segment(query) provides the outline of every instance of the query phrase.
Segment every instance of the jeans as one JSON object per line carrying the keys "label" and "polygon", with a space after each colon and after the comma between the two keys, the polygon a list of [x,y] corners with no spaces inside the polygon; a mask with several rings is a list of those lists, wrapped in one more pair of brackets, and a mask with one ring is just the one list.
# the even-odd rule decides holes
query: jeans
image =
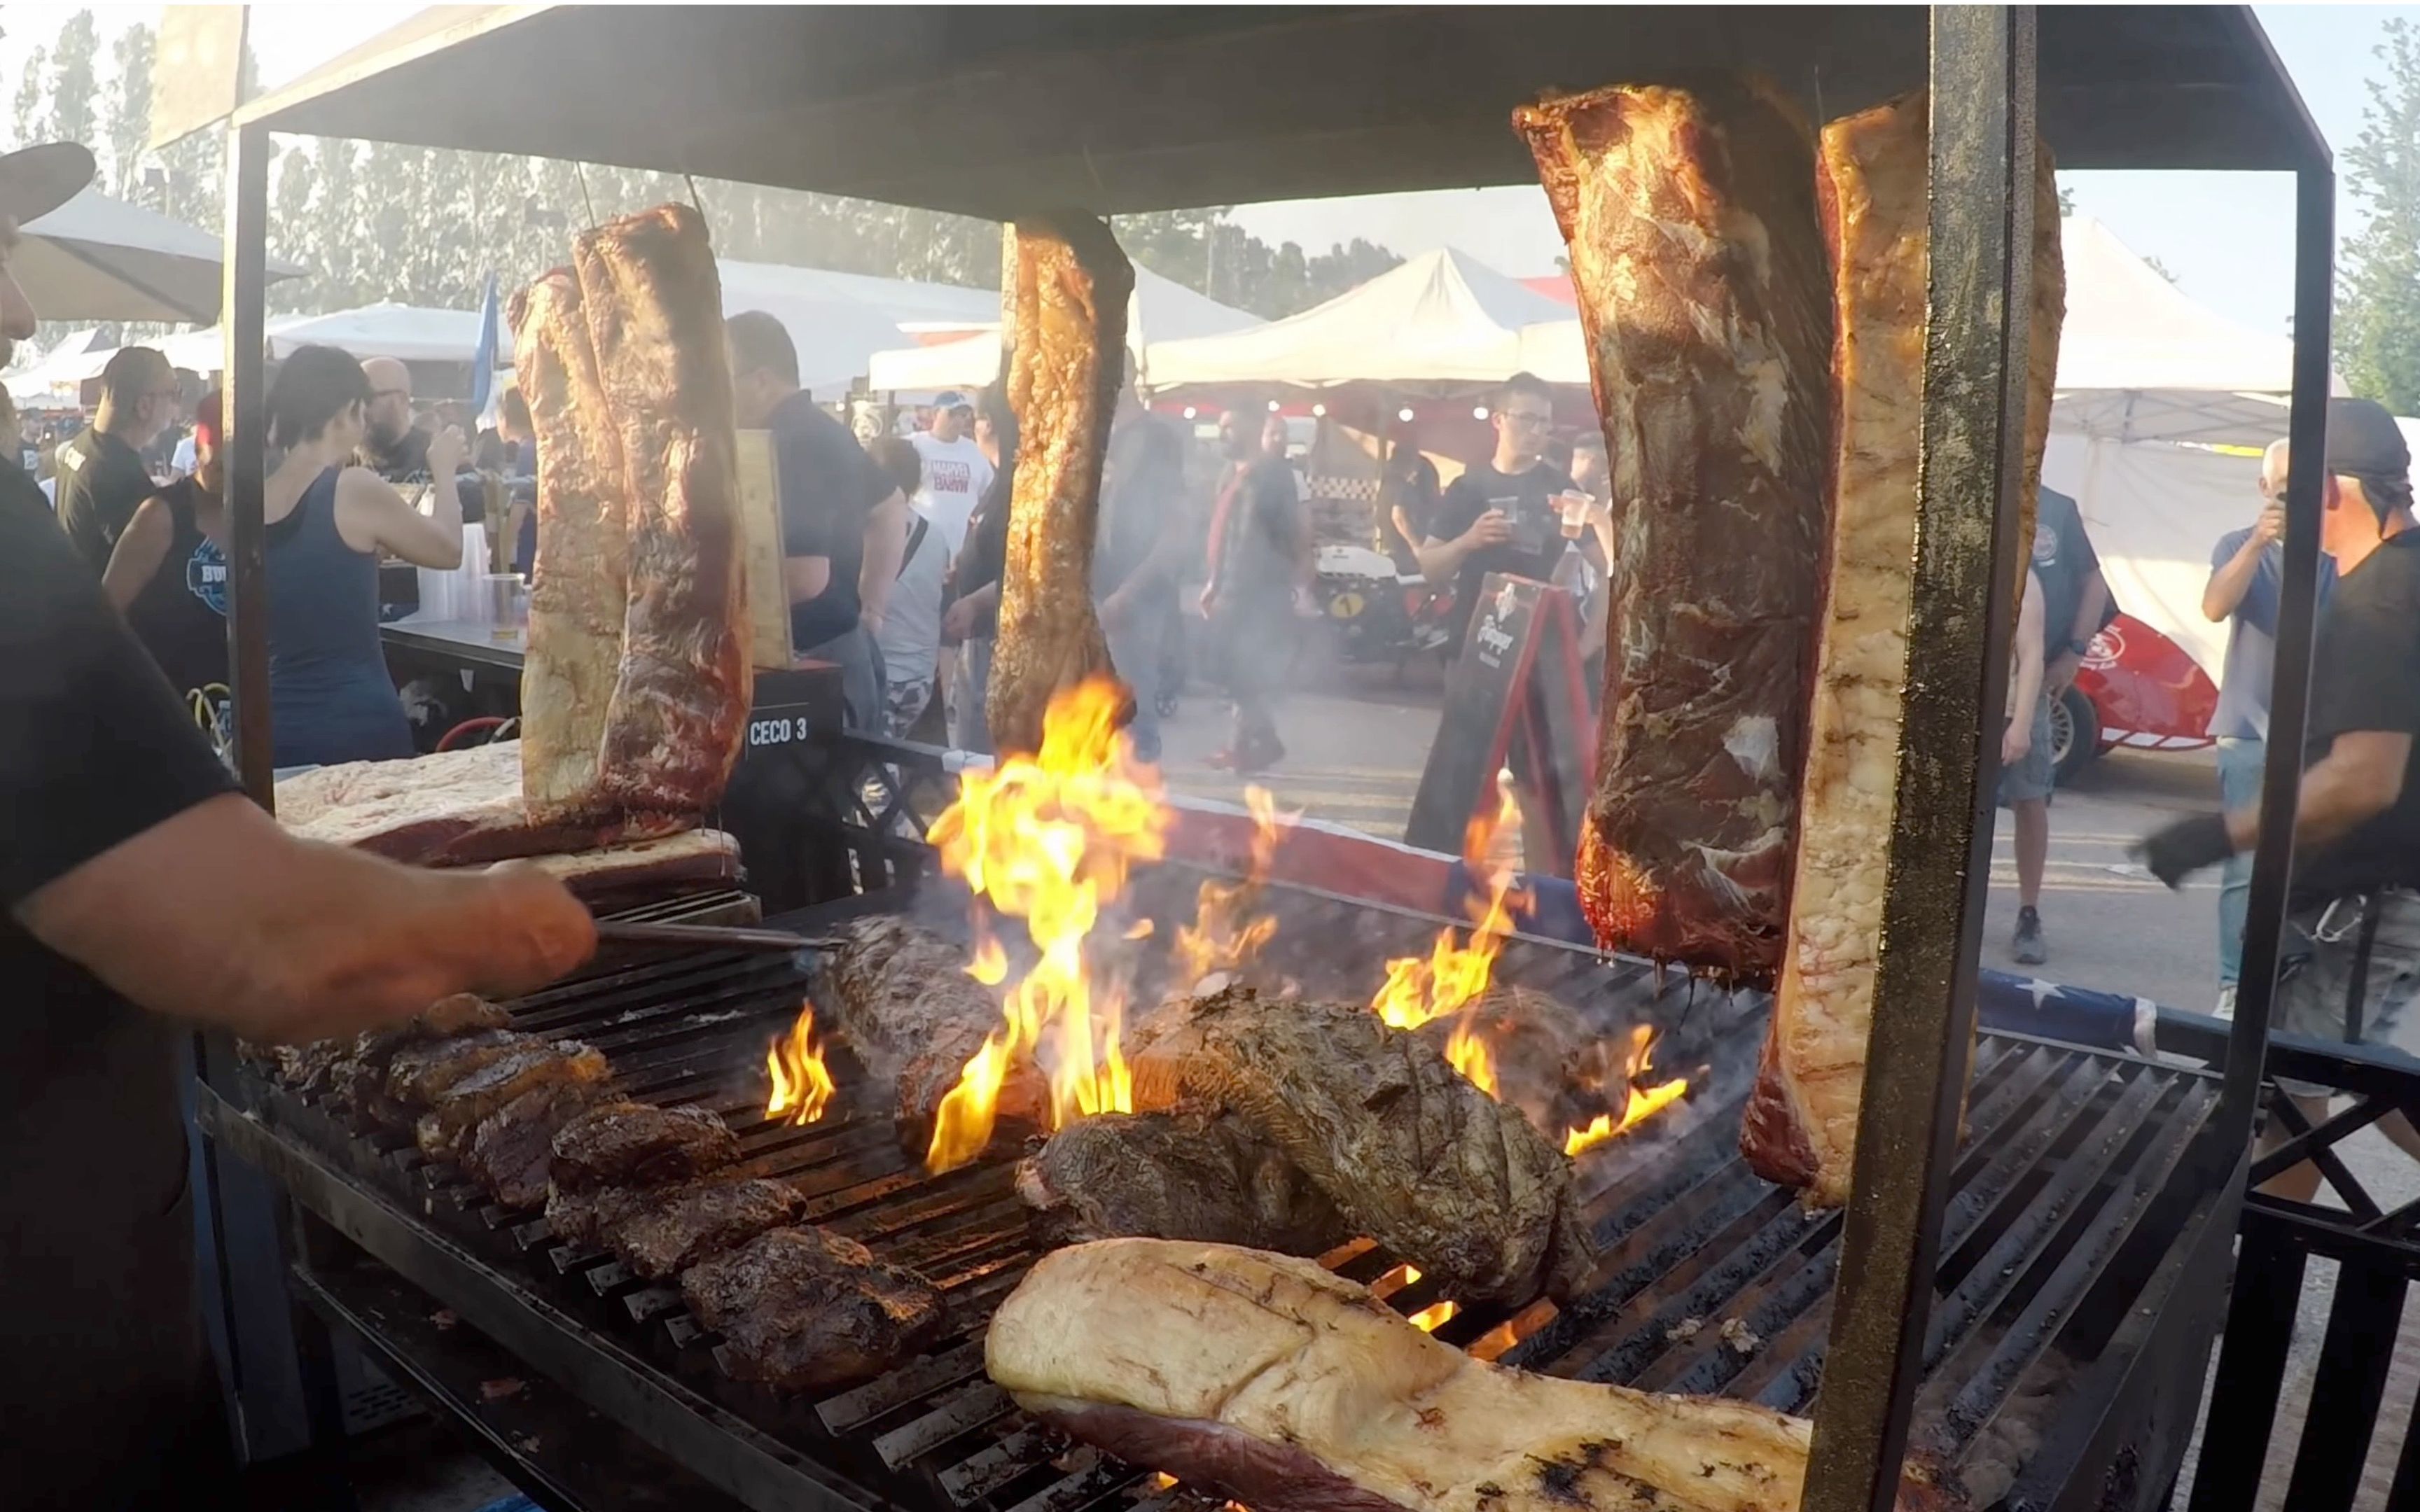
{"label": "jeans", "polygon": [[882,733],[885,726],[885,699],[874,640],[861,625],[805,651],[802,656],[836,664],[842,671],[845,726],[848,730],[876,734]]}
{"label": "jeans", "polygon": [[[2253,853],[2245,851],[2231,855],[2223,865],[2218,903],[2219,926],[2219,973],[2222,988],[2238,984],[2253,862]],[[2255,737],[2222,737],[2217,743],[2217,764],[2221,804],[2228,812],[2252,807],[2259,800],[2266,742]]]}
{"label": "jeans", "polygon": [[1157,701],[1164,615],[1156,605],[1144,605],[1128,613],[1124,624],[1105,633],[1116,674],[1129,686],[1137,704],[1129,729],[1134,757],[1140,762],[1156,764],[1161,760],[1162,746]]}
{"label": "jeans", "polygon": [[969,638],[962,643],[955,664],[949,740],[954,748],[985,755],[991,752],[985,709],[989,671],[994,645],[992,638]]}

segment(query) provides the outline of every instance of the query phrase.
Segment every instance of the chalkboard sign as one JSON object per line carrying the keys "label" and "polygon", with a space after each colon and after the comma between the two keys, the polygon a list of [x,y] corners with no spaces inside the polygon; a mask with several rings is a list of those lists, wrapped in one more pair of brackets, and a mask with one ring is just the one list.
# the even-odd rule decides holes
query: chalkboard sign
{"label": "chalkboard sign", "polygon": [[1525,578],[1492,573],[1485,579],[1460,657],[1449,673],[1442,715],[1405,831],[1406,843],[1458,856],[1470,819],[1493,806],[1497,773],[1510,767],[1524,818],[1525,871],[1569,877],[1593,776],[1595,738],[1575,601],[1569,591]]}

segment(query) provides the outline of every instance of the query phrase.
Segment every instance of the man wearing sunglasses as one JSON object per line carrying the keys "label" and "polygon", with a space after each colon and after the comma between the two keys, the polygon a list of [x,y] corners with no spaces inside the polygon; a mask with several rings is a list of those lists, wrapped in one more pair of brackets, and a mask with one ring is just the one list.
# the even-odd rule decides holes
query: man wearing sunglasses
{"label": "man wearing sunglasses", "polygon": [[1450,628],[1454,647],[1461,645],[1487,573],[1501,572],[1548,580],[1563,548],[1554,497],[1575,486],[1566,474],[1543,459],[1554,419],[1552,391],[1536,376],[1520,372],[1505,383],[1490,410],[1496,443],[1490,460],[1472,465],[1446,489],[1426,536],[1416,548],[1421,574],[1433,584],[1453,579],[1455,592]]}
{"label": "man wearing sunglasses", "polygon": [[157,489],[141,455],[180,413],[179,387],[174,371],[162,352],[147,347],[119,348],[102,370],[101,400],[91,425],[56,451],[56,498],[58,521],[98,581],[133,513]]}

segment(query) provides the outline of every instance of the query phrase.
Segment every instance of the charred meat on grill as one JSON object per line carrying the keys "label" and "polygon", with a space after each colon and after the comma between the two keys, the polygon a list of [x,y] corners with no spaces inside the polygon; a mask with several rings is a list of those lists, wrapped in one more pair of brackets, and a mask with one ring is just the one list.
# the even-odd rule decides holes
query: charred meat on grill
{"label": "charred meat on grill", "polygon": [[1036,1233],[1049,1245],[1126,1235],[1213,1242],[1310,1257],[1321,1254],[1354,1237],[1352,1227],[1294,1162],[1231,1113],[1182,1107],[1170,1113],[1095,1116],[1061,1129],[1017,1167],[1016,1192],[1032,1210]]}
{"label": "charred meat on grill", "polygon": [[737,1249],[692,1266],[679,1278],[684,1298],[702,1322],[722,1334],[733,1375],[788,1391],[831,1391],[861,1383],[923,1350],[939,1335],[946,1314],[940,1292],[919,1274],[880,1261],[857,1242],[811,1227],[773,1228]]}
{"label": "charred meat on grill", "polygon": [[739,1158],[738,1141],[718,1114],[707,1108],[690,1106],[665,1108],[630,1101],[615,1101],[594,1107],[565,1124],[554,1136],[552,1177],[555,1185],[572,1193],[612,1186],[641,1188],[689,1180],[727,1165]]}
{"label": "charred meat on grill", "polygon": [[596,1239],[638,1275],[650,1279],[662,1279],[799,1217],[803,1198],[788,1184],[765,1179],[715,1175],[694,1181],[629,1194],[605,1213]]}
{"label": "charred meat on grill", "polygon": [[474,1131],[479,1122],[522,1095],[540,1088],[576,1085],[597,1086],[611,1073],[602,1054],[577,1041],[545,1041],[524,1038],[523,1042],[455,1082],[435,1098],[415,1127],[415,1136],[424,1152],[436,1156],[455,1154]]}
{"label": "charred meat on grill", "polygon": [[1268,999],[1239,986],[1163,1013],[1147,1026],[1132,1056],[1136,1105],[1144,1112],[1190,1102],[1227,1109],[1300,1166],[1353,1226],[1466,1300],[1519,1304],[1544,1292],[1559,1300],[1570,1295],[1592,1264],[1593,1254],[1573,1189],[1571,1163],[1514,1109],[1481,1092],[1419,1035],[1390,1028],[1366,1008]]}
{"label": "charred meat on grill", "polygon": [[432,1038],[447,1038],[478,1030],[509,1028],[510,1014],[502,1007],[474,994],[458,993],[439,1000],[410,1022],[418,1034]]}
{"label": "charred meat on grill", "polygon": [[[407,1105],[427,1105],[466,1077],[520,1048],[537,1042],[532,1037],[507,1030],[488,1030],[452,1038],[404,1043],[388,1054],[382,1089],[392,1102]],[[371,1052],[355,1057],[366,1066],[371,1062]]]}
{"label": "charred meat on grill", "polygon": [[582,1082],[540,1088],[524,1093],[479,1122],[461,1159],[466,1169],[497,1202],[509,1209],[542,1207],[548,1196],[553,1136],[562,1126],[586,1110],[600,1094],[598,1088]]}
{"label": "charred meat on grill", "polygon": [[[965,952],[931,930],[895,917],[875,917],[850,924],[826,967],[829,989],[819,1000],[830,1008],[834,1031],[872,1074],[895,1085],[895,1121],[902,1148],[914,1155],[924,1152],[941,1102],[957,1084],[966,1064],[1003,1023],[999,998],[967,974]],[[1047,1082],[1030,1062],[1013,1067],[1001,1089],[995,1119],[1003,1138],[1039,1130],[1048,1100]]]}

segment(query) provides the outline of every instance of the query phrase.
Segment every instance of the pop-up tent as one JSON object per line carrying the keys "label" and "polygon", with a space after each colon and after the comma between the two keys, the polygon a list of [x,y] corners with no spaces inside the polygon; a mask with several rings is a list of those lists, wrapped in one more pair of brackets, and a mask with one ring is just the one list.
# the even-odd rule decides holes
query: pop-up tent
{"label": "pop-up tent", "polygon": [[1451,248],[1419,256],[1310,311],[1232,334],[1155,343],[1146,355],[1150,383],[1159,392],[1195,385],[1242,384],[1318,389],[1362,381],[1460,390],[1500,382],[1522,365],[1524,327],[1559,320],[1570,308]]}
{"label": "pop-up tent", "polygon": [[720,264],[725,315],[761,309],[780,320],[798,349],[802,385],[821,398],[838,397],[867,372],[875,354],[911,344],[915,332],[966,332],[997,324],[1000,298],[993,290],[868,276],[771,264],[725,261]]}
{"label": "pop-up tent", "polygon": [[[177,322],[216,318],[222,301],[222,239],[144,208],[86,189],[51,212],[23,226],[20,246],[10,255],[10,269],[36,308],[48,318]],[[302,270],[272,257],[268,270],[271,281],[300,275]]]}
{"label": "pop-up tent", "polygon": [[[1221,335],[1261,326],[1257,316],[1219,302],[1141,267],[1136,268],[1136,286],[1129,302],[1127,346],[1137,358],[1140,381],[1159,387],[1153,366],[1153,353],[1171,342]],[[970,388],[992,382],[999,370],[1001,348],[996,295],[990,327],[978,333],[930,345],[876,352],[867,372],[869,387],[876,391],[924,393],[953,388]]]}

